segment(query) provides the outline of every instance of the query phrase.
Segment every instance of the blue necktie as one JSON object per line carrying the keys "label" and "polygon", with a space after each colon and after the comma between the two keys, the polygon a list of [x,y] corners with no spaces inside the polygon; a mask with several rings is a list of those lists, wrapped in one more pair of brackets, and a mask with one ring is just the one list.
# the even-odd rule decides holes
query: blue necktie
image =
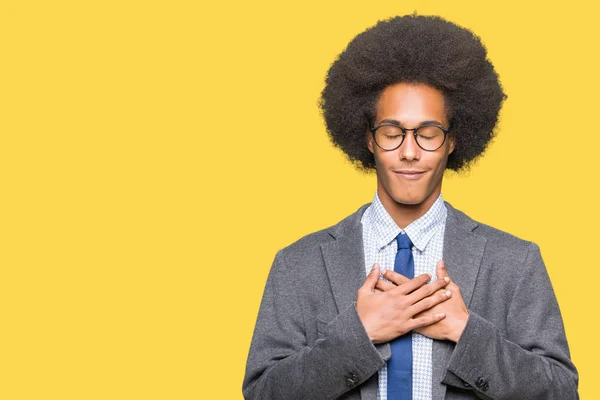
{"label": "blue necktie", "polygon": [[[391,348],[391,357],[388,362],[387,375],[387,398],[390,400],[412,400],[412,332],[409,332],[395,339],[390,342]],[[402,233],[397,236],[398,250],[395,258],[394,271],[410,278],[414,278],[414,261],[412,251],[412,243],[407,235]]]}

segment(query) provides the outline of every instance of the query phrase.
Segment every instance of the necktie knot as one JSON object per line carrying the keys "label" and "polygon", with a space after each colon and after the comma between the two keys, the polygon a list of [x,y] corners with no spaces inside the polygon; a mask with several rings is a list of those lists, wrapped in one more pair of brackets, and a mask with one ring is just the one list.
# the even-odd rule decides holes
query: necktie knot
{"label": "necktie knot", "polygon": [[412,243],[410,239],[407,234],[404,234],[400,233],[396,238],[398,250],[403,249],[411,249],[412,247]]}

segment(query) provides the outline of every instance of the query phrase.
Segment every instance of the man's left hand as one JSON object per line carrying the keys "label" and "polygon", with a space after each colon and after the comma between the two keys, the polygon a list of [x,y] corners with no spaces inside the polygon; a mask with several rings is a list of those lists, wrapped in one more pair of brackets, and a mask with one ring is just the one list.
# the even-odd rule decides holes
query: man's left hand
{"label": "man's left hand", "polygon": [[[451,291],[451,297],[447,300],[423,312],[422,314],[427,314],[431,313],[435,314],[442,313],[446,314],[445,318],[438,322],[431,325],[416,329],[415,332],[419,333],[432,339],[458,341],[466,325],[469,315],[469,313],[463,299],[459,287],[451,280],[443,290]],[[392,283],[379,279],[376,289],[387,291],[407,281],[408,278],[391,270],[383,271],[383,276]],[[437,279],[450,278],[443,261],[441,259],[436,266],[436,273]]]}

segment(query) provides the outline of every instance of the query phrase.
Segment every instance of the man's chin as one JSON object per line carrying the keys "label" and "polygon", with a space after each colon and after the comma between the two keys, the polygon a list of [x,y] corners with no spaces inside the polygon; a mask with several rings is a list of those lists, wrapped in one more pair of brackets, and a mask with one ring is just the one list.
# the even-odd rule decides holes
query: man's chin
{"label": "man's chin", "polygon": [[424,199],[422,196],[394,196],[393,198],[396,203],[403,206],[414,207],[418,206],[423,203]]}

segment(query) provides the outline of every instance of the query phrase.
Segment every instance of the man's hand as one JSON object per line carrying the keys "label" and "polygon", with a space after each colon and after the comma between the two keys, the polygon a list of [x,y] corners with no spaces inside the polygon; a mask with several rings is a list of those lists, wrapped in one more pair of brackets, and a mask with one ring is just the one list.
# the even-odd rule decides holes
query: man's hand
{"label": "man's hand", "polygon": [[379,279],[379,267],[376,263],[358,292],[356,306],[358,315],[369,337],[373,343],[380,343],[389,341],[410,331],[438,323],[445,318],[445,314],[441,312],[424,312],[443,302],[449,298],[445,290],[440,290],[448,284],[449,280],[439,279],[431,284],[427,284],[431,277],[427,273],[410,280],[404,277],[405,281],[397,286],[387,282],[387,290],[374,290],[383,281]]}
{"label": "man's hand", "polygon": [[[465,328],[469,315],[468,311],[463,299],[459,287],[451,279],[444,290],[452,292],[448,301],[438,304],[426,310],[415,316],[416,318],[420,318],[428,316],[433,316],[440,313],[444,313],[446,317],[438,322],[427,326],[415,328],[416,332],[433,339],[444,340],[449,340],[457,342]],[[384,276],[391,281],[398,285],[403,284],[409,280],[409,279],[393,271],[385,271]],[[449,275],[443,261],[441,259],[436,266],[436,275],[439,280],[450,279]],[[376,288],[385,291],[394,290],[394,285],[388,282],[382,281]]]}

